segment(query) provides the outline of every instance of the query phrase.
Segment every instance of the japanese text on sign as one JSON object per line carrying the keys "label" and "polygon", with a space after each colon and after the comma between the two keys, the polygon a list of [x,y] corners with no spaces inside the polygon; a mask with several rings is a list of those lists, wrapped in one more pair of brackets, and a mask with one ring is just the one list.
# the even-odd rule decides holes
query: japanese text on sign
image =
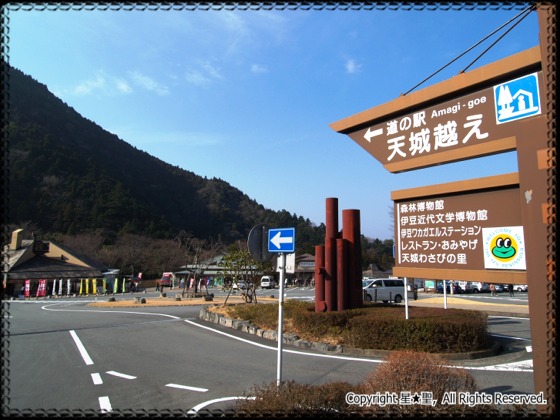
{"label": "japanese text on sign", "polygon": [[398,205],[400,240],[400,263],[414,263],[437,264],[447,263],[452,264],[467,264],[468,260],[466,250],[476,250],[478,245],[482,227],[477,222],[487,220],[488,214],[487,209],[464,210],[458,211],[445,211],[445,199],[429,201],[422,201],[415,203],[404,203]]}
{"label": "japanese text on sign", "polygon": [[396,265],[400,267],[485,269],[483,232],[485,228],[495,228],[501,226],[519,226],[520,212],[511,211],[515,202],[519,200],[518,189],[509,187],[508,189],[478,191],[465,194],[435,195],[419,197],[415,200],[401,199],[395,202],[395,213]]}
{"label": "japanese text on sign", "polygon": [[[481,140],[488,138],[489,134],[481,129],[484,116],[481,112],[468,115],[458,123],[454,117],[446,117],[447,121],[438,123],[432,130],[426,126],[426,111],[421,111],[410,116],[401,117],[401,119],[389,121],[386,128],[387,135],[396,135],[386,140],[389,153],[386,161],[390,161],[397,155],[404,158],[434,151],[467,143],[472,137]],[[432,109],[428,116],[432,120],[457,114],[463,107],[471,110],[478,105],[486,103],[486,96],[481,96],[463,103],[459,102],[439,108]],[[410,132],[406,134],[397,135],[402,132]],[[408,135],[408,146],[405,140]]]}

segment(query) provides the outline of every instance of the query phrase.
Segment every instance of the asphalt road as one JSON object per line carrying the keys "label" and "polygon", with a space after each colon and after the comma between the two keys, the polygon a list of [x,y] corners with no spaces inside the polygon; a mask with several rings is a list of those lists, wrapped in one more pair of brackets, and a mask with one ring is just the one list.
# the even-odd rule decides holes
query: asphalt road
{"label": "asphalt road", "polygon": [[[4,328],[4,354],[7,359],[8,385],[4,392],[4,413],[13,414],[75,410],[97,414],[105,412],[142,413],[193,413],[201,409],[224,410],[233,408],[235,399],[248,395],[254,386],[277,381],[277,343],[272,341],[203,322],[197,317],[201,306],[150,307],[101,309],[85,306],[93,298],[69,298],[48,300],[3,302]],[[531,352],[529,318],[490,317],[489,329],[505,346],[505,351],[498,356],[468,361],[456,361],[455,365],[467,368],[474,377],[480,390],[489,393],[534,393]],[[364,357],[350,357],[301,350],[284,346],[281,379],[313,384],[337,381],[360,383],[382,360]],[[311,292],[287,289],[287,296],[306,298]]]}

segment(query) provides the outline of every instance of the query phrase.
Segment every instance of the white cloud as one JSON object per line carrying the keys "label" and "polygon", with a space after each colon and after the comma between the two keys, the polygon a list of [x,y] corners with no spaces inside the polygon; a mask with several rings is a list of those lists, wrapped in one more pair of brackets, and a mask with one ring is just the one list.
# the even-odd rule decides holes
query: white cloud
{"label": "white cloud", "polygon": [[[71,94],[81,96],[89,95],[99,90],[104,95],[131,94],[134,90],[129,80],[122,78],[107,77],[103,71],[99,71],[94,78],[82,82],[69,91]],[[149,77],[144,75],[137,71],[134,71],[129,73],[132,82],[143,89],[154,92],[159,95],[165,95],[169,94],[169,90],[167,86],[161,84]]]}
{"label": "white cloud", "polygon": [[133,80],[136,84],[149,91],[152,91],[159,95],[165,96],[169,94],[169,90],[167,86],[160,84],[156,81],[148,76],[142,74],[138,71],[134,71],[130,73]]}
{"label": "white cloud", "polygon": [[253,64],[251,67],[251,72],[254,73],[268,73],[269,71],[268,67],[260,64]]}
{"label": "white cloud", "polygon": [[353,74],[357,73],[362,70],[361,69],[362,65],[357,63],[354,59],[348,59],[345,64],[346,72],[349,74]]}
{"label": "white cloud", "polygon": [[200,86],[209,84],[215,81],[222,80],[225,78],[222,75],[219,70],[210,63],[206,61],[199,61],[195,68],[191,68],[186,71],[185,75],[185,79],[190,83]]}
{"label": "white cloud", "polygon": [[105,87],[105,79],[102,75],[98,74],[94,79],[87,80],[81,83],[75,87],[72,91],[72,93],[78,95],[82,96],[83,95],[87,95],[91,93],[95,90],[102,89]]}
{"label": "white cloud", "polygon": [[118,91],[122,93],[127,94],[131,93],[133,90],[132,88],[126,80],[122,79],[118,79],[115,83]]}

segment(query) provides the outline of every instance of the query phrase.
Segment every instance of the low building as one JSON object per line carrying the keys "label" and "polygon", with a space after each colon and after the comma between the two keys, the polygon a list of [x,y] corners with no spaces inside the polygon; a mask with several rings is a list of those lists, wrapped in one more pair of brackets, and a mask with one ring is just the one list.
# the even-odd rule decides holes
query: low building
{"label": "low building", "polygon": [[[63,295],[80,294],[85,294],[85,285],[88,292],[95,293],[97,288],[97,282],[102,283],[108,268],[101,263],[82,255],[60,244],[50,241],[43,241],[35,238],[31,239],[24,239],[24,229],[17,229],[12,233],[10,243],[3,248],[3,297],[17,297],[23,295],[30,297],[53,295]],[[90,289],[88,281],[92,281]]]}
{"label": "low building", "polygon": [[315,258],[313,255],[305,253],[305,254],[295,256],[294,283],[295,285],[308,287],[314,285],[315,263]]}

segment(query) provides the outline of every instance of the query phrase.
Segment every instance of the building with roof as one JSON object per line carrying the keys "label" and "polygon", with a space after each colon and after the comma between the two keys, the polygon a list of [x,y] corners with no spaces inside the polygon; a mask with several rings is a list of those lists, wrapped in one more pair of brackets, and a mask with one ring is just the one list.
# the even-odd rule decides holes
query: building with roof
{"label": "building with roof", "polygon": [[[47,292],[54,290],[57,295],[59,290],[63,290],[63,294],[70,294],[79,293],[81,284],[83,279],[102,280],[108,269],[104,264],[82,255],[60,244],[50,241],[43,241],[36,238],[30,239],[24,239],[24,229],[17,229],[12,233],[10,243],[3,248],[3,284],[2,297],[14,297],[19,296],[25,285],[28,285],[29,296],[36,296],[40,285],[46,285]],[[59,288],[54,286],[54,280],[58,280]]]}

